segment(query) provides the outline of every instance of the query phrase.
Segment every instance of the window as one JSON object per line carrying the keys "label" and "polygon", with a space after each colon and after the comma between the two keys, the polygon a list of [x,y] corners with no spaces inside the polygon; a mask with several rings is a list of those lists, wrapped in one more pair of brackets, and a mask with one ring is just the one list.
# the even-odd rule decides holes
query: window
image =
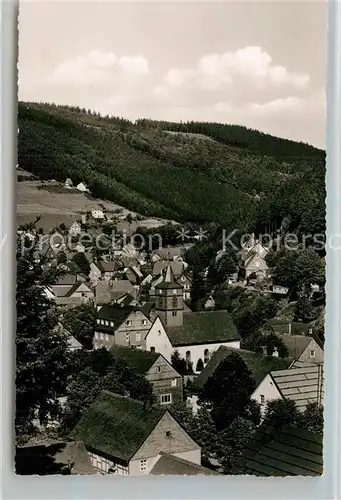
{"label": "window", "polygon": [[145,319],[142,320],[142,325],[146,325],[147,324],[147,320]]}
{"label": "window", "polygon": [[182,276],[181,279],[183,281],[185,281],[186,277],[185,279],[185,276]]}
{"label": "window", "polygon": [[109,336],[107,333],[105,336],[105,339],[108,343],[109,341]]}
{"label": "window", "polygon": [[173,317],[177,316],[177,311],[172,311],[172,315]]}
{"label": "window", "polygon": [[85,291],[84,293],[83,291],[81,294],[82,297],[85,297],[86,295]]}
{"label": "window", "polygon": [[105,325],[108,326],[109,326],[109,321],[105,321]]}
{"label": "window", "polygon": [[260,400],[261,404],[265,404],[265,396],[264,395],[260,395]]}
{"label": "window", "polygon": [[137,349],[142,350],[142,346],[141,345],[137,345],[136,348]]}
{"label": "window", "polygon": [[170,394],[164,394],[160,396],[160,403],[163,404],[170,404],[172,401],[172,395]]}
{"label": "window", "polygon": [[130,341],[130,334],[128,333],[126,333],[125,338],[126,342],[129,343]]}
{"label": "window", "polygon": [[161,366],[157,366],[156,369],[159,374],[162,370]]}
{"label": "window", "polygon": [[166,431],[166,437],[168,438],[172,437],[171,431]]}
{"label": "window", "polygon": [[99,319],[97,319],[97,324],[100,324],[101,322],[101,320]]}
{"label": "window", "polygon": [[146,471],[147,469],[147,460],[140,460],[140,471]]}
{"label": "window", "polygon": [[104,338],[104,334],[102,333],[100,333],[100,339],[103,340]]}
{"label": "window", "polygon": [[162,294],[162,289],[160,289],[159,292],[159,294]]}
{"label": "window", "polygon": [[174,298],[173,296],[172,303],[173,308],[177,308],[178,307],[178,303],[176,295]]}
{"label": "window", "polygon": [[158,330],[158,336],[161,336],[161,330]]}
{"label": "window", "polygon": [[174,290],[173,288],[173,294],[175,295],[177,293],[175,288]]}
{"label": "window", "polygon": [[176,387],[177,385],[177,380],[176,379],[172,379],[171,382],[171,387]]}
{"label": "window", "polygon": [[209,359],[209,351],[210,350],[206,349],[204,351],[204,362],[205,364],[208,363]]}
{"label": "window", "polygon": [[315,350],[311,350],[310,353],[310,357],[313,357],[311,358],[315,357]]}
{"label": "window", "polygon": [[190,362],[191,360],[191,352],[188,350],[186,353],[186,362]]}
{"label": "window", "polygon": [[136,341],[140,341],[141,339],[141,334],[140,333],[136,333]]}
{"label": "window", "polygon": [[111,327],[114,327],[114,322],[111,321],[110,324]]}
{"label": "window", "polygon": [[131,326],[131,322],[132,324],[131,320],[127,320],[126,322],[126,326]]}
{"label": "window", "polygon": [[151,346],[150,349],[151,352],[154,353],[155,353],[155,347]]}

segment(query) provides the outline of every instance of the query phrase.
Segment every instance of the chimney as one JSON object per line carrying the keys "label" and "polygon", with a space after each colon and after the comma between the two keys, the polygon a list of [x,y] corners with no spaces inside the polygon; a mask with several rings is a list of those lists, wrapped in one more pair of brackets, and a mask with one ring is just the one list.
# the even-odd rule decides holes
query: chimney
{"label": "chimney", "polygon": [[272,356],[275,357],[279,357],[278,349],[275,347],[274,348]]}

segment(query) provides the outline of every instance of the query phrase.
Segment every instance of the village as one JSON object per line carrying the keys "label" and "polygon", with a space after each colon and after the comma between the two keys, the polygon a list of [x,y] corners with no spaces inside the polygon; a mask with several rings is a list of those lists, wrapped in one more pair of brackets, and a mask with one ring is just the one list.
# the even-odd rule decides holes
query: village
{"label": "village", "polygon": [[[135,237],[143,226],[143,218],[108,213],[99,205],[97,209],[80,215],[67,227],[63,224],[56,228],[38,229],[38,223],[18,232],[18,238],[34,241],[33,255],[36,263],[41,262],[44,269],[57,268],[62,272],[58,278],[44,287],[44,295],[58,311],[58,324],[55,330],[67,339],[67,354],[79,361],[84,356],[111,356],[116,363],[122,363],[149,383],[152,391],[149,400],[136,397],[133,390],[113,391],[104,386],[81,412],[66,440],[38,438],[17,448],[17,468],[44,456],[62,465],[67,474],[156,475],[170,474],[203,475],[246,473],[260,475],[319,475],[322,465],[322,436],[317,432],[284,422],[272,433],[269,416],[279,403],[293,405],[298,416],[322,409],[324,394],[324,360],[323,343],[317,334],[316,323],[289,318],[264,317],[261,326],[266,333],[254,346],[239,328],[221,298],[221,294],[249,294],[257,300],[286,301],[290,287],[274,278],[267,257],[271,250],[252,233],[236,254],[236,266],[227,266],[216,286],[211,279],[212,270],[223,269],[225,256],[232,252],[225,247],[218,249],[209,268],[204,269],[201,277],[207,284],[198,301],[199,280],[192,263],[187,261],[190,250],[205,244],[205,236],[178,237],[178,244],[161,243],[156,237],[153,247],[140,248]],[[197,422],[215,415],[217,428],[226,429],[218,403],[210,393],[224,386],[218,375],[236,363],[229,380],[238,385],[238,360],[247,370],[251,388],[244,402],[247,408],[257,407],[259,416],[251,439],[244,443],[235,461],[226,469],[222,455],[211,449],[200,429],[194,434],[181,418],[181,411]],[[322,303],[324,291],[318,283],[312,282],[307,293],[311,302]],[[115,244],[97,248],[93,243],[99,235],[110,236],[115,231]],[[42,436],[61,425],[59,419],[50,419],[40,430]],[[87,325],[78,318],[88,310],[93,312]],[[61,406],[67,410],[70,406],[67,394],[60,399]],[[87,192],[86,184],[79,183],[76,189]],[[235,415],[245,418],[245,409],[239,409]],[[66,179],[65,188],[72,189],[72,179]],[[42,244],[36,243],[47,235]],[[85,327],[90,331],[84,336]]]}

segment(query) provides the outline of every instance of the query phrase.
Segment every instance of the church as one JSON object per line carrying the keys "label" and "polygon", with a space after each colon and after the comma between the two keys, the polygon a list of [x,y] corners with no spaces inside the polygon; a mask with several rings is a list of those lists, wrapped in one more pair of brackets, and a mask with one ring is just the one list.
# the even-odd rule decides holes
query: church
{"label": "church", "polygon": [[222,345],[227,347],[240,348],[240,336],[228,312],[220,311],[184,312],[183,288],[176,279],[169,264],[155,288],[155,303],[152,309],[148,303],[143,306],[127,306],[107,305],[99,310],[94,340],[94,349],[104,346],[109,349],[115,345],[123,345],[162,354],[169,363],[173,352],[178,351],[181,358],[185,359],[189,369],[198,374],[209,361],[212,353]]}
{"label": "church", "polygon": [[[173,351],[178,351],[181,358],[185,359],[188,366],[192,367],[194,373],[199,373],[208,362],[213,352],[223,345],[229,347],[240,348],[240,336],[229,313],[224,311],[184,312],[183,289],[173,274],[171,266],[168,266],[162,280],[155,287],[155,308],[152,314],[160,319],[164,332],[160,337],[167,336]],[[161,345],[154,345],[155,350],[163,354]]]}

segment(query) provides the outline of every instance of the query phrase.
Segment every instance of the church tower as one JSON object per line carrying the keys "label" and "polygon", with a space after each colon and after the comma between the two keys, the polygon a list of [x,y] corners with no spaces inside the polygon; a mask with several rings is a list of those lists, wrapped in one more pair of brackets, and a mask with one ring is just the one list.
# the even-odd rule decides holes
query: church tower
{"label": "church tower", "polygon": [[170,264],[169,264],[166,269],[161,282],[155,286],[155,297],[156,301],[155,306],[155,313],[161,318],[165,325],[169,327],[182,326],[183,324],[183,311],[184,307],[183,300],[183,288],[176,280]]}

